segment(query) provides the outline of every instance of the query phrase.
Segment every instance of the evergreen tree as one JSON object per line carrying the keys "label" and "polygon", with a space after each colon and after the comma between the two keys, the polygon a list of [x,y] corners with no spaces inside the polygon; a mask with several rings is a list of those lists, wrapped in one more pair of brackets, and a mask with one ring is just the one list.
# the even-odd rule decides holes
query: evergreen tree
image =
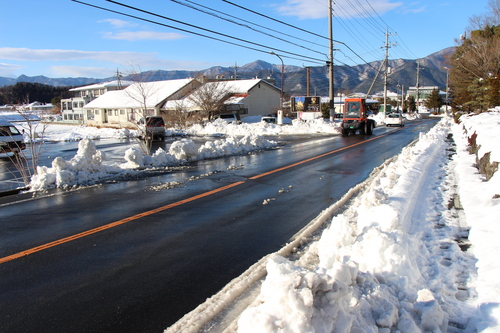
{"label": "evergreen tree", "polygon": [[407,107],[410,113],[411,112],[416,112],[417,108],[416,103],[414,96],[409,96],[407,100]]}
{"label": "evergreen tree", "polygon": [[456,50],[451,60],[452,68],[450,71],[450,86],[453,98],[453,107],[458,110],[467,111],[483,112],[489,108],[499,105],[500,101],[500,93],[498,92],[500,73],[500,26],[487,26],[482,29],[472,31],[469,38],[463,40],[462,44]]}
{"label": "evergreen tree", "polygon": [[440,109],[443,104],[443,100],[440,94],[438,89],[434,89],[424,102],[424,105],[428,108],[432,109],[434,114],[438,114]]}

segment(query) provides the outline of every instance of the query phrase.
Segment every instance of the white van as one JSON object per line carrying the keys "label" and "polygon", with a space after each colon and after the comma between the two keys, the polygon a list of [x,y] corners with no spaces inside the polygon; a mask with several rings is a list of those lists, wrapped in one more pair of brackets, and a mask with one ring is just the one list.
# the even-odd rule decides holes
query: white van
{"label": "white van", "polygon": [[22,133],[12,124],[5,120],[0,119],[0,153],[18,152],[26,148],[26,146],[24,142]]}

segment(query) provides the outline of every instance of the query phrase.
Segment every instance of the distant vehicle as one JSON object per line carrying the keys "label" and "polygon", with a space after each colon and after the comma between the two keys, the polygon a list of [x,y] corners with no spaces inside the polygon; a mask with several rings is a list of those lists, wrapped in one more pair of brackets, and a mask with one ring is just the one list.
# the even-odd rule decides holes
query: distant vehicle
{"label": "distant vehicle", "polygon": [[366,100],[363,98],[347,98],[344,102],[344,106],[342,122],[342,136],[347,136],[350,134],[356,134],[357,131],[362,135],[372,135],[374,129],[376,124],[374,120],[368,118],[369,111],[366,105]]}
{"label": "distant vehicle", "polygon": [[24,142],[22,133],[12,124],[5,120],[0,120],[0,153],[5,153],[12,152],[17,153],[22,150],[23,150],[27,147]]}
{"label": "distant vehicle", "polygon": [[264,122],[274,124],[278,123],[277,122],[277,121],[276,117],[269,116],[265,116],[261,118],[261,121]]}
{"label": "distant vehicle", "polygon": [[157,139],[164,141],[165,139],[165,124],[163,118],[160,116],[150,116],[143,118],[139,121],[139,126],[142,133],[146,135],[146,139],[154,140]]}
{"label": "distant vehicle", "polygon": [[391,114],[387,114],[385,119],[386,125],[387,127],[392,126],[398,126],[403,127],[405,124],[405,119],[401,113],[389,113]]}
{"label": "distant vehicle", "polygon": [[219,119],[223,120],[228,123],[236,124],[240,124],[241,122],[241,120],[238,114],[232,113],[229,113],[225,114],[220,114],[215,116],[214,119],[214,120]]}

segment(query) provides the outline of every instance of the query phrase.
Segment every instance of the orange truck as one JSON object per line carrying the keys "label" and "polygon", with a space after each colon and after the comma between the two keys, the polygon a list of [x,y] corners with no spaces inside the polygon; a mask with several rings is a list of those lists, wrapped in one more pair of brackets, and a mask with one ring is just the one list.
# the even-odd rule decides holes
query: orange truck
{"label": "orange truck", "polygon": [[350,134],[356,134],[357,131],[362,135],[372,135],[373,131],[375,127],[375,121],[368,118],[368,113],[369,109],[367,107],[365,98],[346,98],[344,102],[343,118],[342,125],[342,136],[347,136]]}

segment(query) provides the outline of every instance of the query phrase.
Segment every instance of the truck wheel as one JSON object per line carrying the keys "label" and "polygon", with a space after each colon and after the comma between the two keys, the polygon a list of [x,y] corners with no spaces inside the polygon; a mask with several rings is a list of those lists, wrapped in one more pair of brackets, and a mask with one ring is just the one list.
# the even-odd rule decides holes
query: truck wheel
{"label": "truck wheel", "polygon": [[364,135],[366,134],[366,130],[367,124],[366,123],[362,124],[359,128],[359,133],[360,135]]}
{"label": "truck wheel", "polygon": [[370,122],[368,122],[366,126],[366,135],[372,135],[373,133],[373,124]]}
{"label": "truck wheel", "polygon": [[342,135],[343,137],[347,137],[349,133],[347,129],[343,128],[342,129]]}

